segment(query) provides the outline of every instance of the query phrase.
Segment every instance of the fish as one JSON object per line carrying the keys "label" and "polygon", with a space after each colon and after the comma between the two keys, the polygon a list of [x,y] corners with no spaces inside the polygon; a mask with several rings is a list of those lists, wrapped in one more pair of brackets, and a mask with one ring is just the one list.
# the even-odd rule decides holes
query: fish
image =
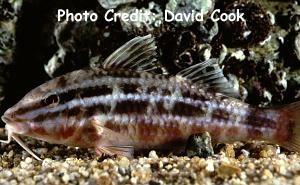
{"label": "fish", "polygon": [[190,136],[198,133],[209,132],[213,142],[226,142],[260,140],[279,145],[296,152],[300,152],[300,101],[280,107],[262,108],[250,105],[240,100],[238,88],[229,80],[225,77],[217,59],[213,58],[199,63],[182,70],[175,75],[159,74],[157,69],[159,65],[155,40],[152,35],[134,37],[114,52],[103,62],[101,67],[77,70],[55,78],[37,87],[24,96],[18,103],[7,110],[2,117],[8,137],[0,142],[9,143],[14,140],[36,159],[42,160],[21,140],[20,136],[26,136],[52,143],[84,148],[93,148],[97,155],[118,155],[133,158],[134,151],[155,149],[178,150],[184,146]]}

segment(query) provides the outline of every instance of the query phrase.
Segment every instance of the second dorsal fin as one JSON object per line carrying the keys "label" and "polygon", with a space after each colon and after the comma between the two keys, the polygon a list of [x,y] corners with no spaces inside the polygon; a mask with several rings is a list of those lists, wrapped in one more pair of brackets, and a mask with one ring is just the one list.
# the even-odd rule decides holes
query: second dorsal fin
{"label": "second dorsal fin", "polygon": [[156,46],[153,38],[150,34],[146,36],[140,37],[141,36],[136,37],[129,41],[119,48],[114,52],[104,61],[103,66],[104,69],[127,69],[135,71],[151,71],[156,69],[156,60],[157,55],[156,51],[157,47]]}
{"label": "second dorsal fin", "polygon": [[240,96],[239,88],[235,86],[234,86],[233,82],[230,81],[224,76],[223,71],[218,64],[218,60],[213,58],[195,65],[194,65],[179,72],[177,75],[190,80],[197,85],[204,89],[211,90],[216,91],[214,92],[219,92],[225,95],[237,98],[241,97]]}

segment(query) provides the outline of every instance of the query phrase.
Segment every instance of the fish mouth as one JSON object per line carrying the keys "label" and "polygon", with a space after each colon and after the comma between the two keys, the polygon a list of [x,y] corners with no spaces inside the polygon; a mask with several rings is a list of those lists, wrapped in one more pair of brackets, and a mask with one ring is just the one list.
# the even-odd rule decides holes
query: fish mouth
{"label": "fish mouth", "polygon": [[6,110],[2,116],[1,115],[1,120],[5,123],[7,124],[11,124],[17,122],[18,122],[18,120],[16,116],[16,109],[14,106]]}
{"label": "fish mouth", "polygon": [[5,127],[8,130],[12,133],[20,134],[24,134],[25,133],[29,130],[28,129],[24,123],[16,121],[11,115],[8,115],[4,113],[3,117],[2,115],[1,117],[2,121],[6,124]]}
{"label": "fish mouth", "polygon": [[13,122],[12,118],[11,117],[4,114],[4,115],[1,116],[1,119],[4,123],[9,124]]}

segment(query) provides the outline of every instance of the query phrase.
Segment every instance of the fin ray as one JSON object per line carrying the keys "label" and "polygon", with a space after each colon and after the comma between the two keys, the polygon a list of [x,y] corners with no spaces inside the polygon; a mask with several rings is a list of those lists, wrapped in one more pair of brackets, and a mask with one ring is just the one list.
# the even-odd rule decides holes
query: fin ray
{"label": "fin ray", "polygon": [[177,73],[177,75],[187,79],[190,80],[201,88],[205,89],[206,90],[212,90],[216,92],[219,92],[225,95],[237,98],[241,97],[240,96],[239,89],[234,87],[234,85],[224,76],[223,71],[218,64],[218,60],[214,58],[213,58],[206,61],[196,64]]}
{"label": "fin ray", "polygon": [[127,69],[137,71],[151,71],[157,68],[156,65],[156,59],[157,55],[156,51],[157,47],[156,46],[153,38],[150,34],[146,36],[140,37],[136,37],[129,41],[119,48],[114,52],[104,61],[103,66],[104,69]]}
{"label": "fin ray", "polygon": [[292,127],[292,134],[289,140],[285,142],[279,144],[290,150],[296,151],[296,152],[300,153],[300,113],[299,115],[300,109],[300,101],[299,101],[286,106],[287,107],[283,107],[283,110],[287,112],[291,117],[291,118],[294,122],[294,124]]}
{"label": "fin ray", "polygon": [[[103,126],[96,118],[95,118],[91,120],[91,122],[97,130],[99,135],[101,135],[101,140],[97,143],[95,147],[96,153],[101,154],[106,154],[110,156],[114,155],[118,155],[123,156],[130,158],[133,158],[134,151],[134,147],[130,145],[131,143],[129,138],[128,137],[121,134]],[[119,143],[117,144],[114,143]]]}

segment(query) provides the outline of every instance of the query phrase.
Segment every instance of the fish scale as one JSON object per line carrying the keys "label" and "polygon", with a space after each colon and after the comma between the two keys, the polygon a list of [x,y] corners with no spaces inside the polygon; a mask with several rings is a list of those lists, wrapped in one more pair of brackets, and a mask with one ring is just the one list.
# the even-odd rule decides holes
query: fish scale
{"label": "fish scale", "polygon": [[37,159],[39,159],[22,141],[18,136],[23,135],[28,136],[49,142],[79,147],[94,148],[97,154],[118,155],[132,157],[133,150],[156,149],[176,149],[184,147],[189,136],[207,131],[211,134],[213,142],[246,141],[254,139],[259,140],[264,140],[281,145],[291,150],[300,151],[300,103],[298,102],[279,108],[264,108],[254,107],[237,99],[239,92],[224,75],[216,59],[211,59],[194,65],[181,71],[175,76],[160,75],[155,73],[157,68],[155,46],[154,40],[150,35],[142,37],[137,37],[127,42],[108,57],[103,63],[102,68],[80,70],[69,73],[51,80],[30,91],[23,99],[4,113],[2,119],[6,124],[6,129],[8,133],[8,140],[3,142],[8,143],[13,139],[17,142],[27,151]]}

